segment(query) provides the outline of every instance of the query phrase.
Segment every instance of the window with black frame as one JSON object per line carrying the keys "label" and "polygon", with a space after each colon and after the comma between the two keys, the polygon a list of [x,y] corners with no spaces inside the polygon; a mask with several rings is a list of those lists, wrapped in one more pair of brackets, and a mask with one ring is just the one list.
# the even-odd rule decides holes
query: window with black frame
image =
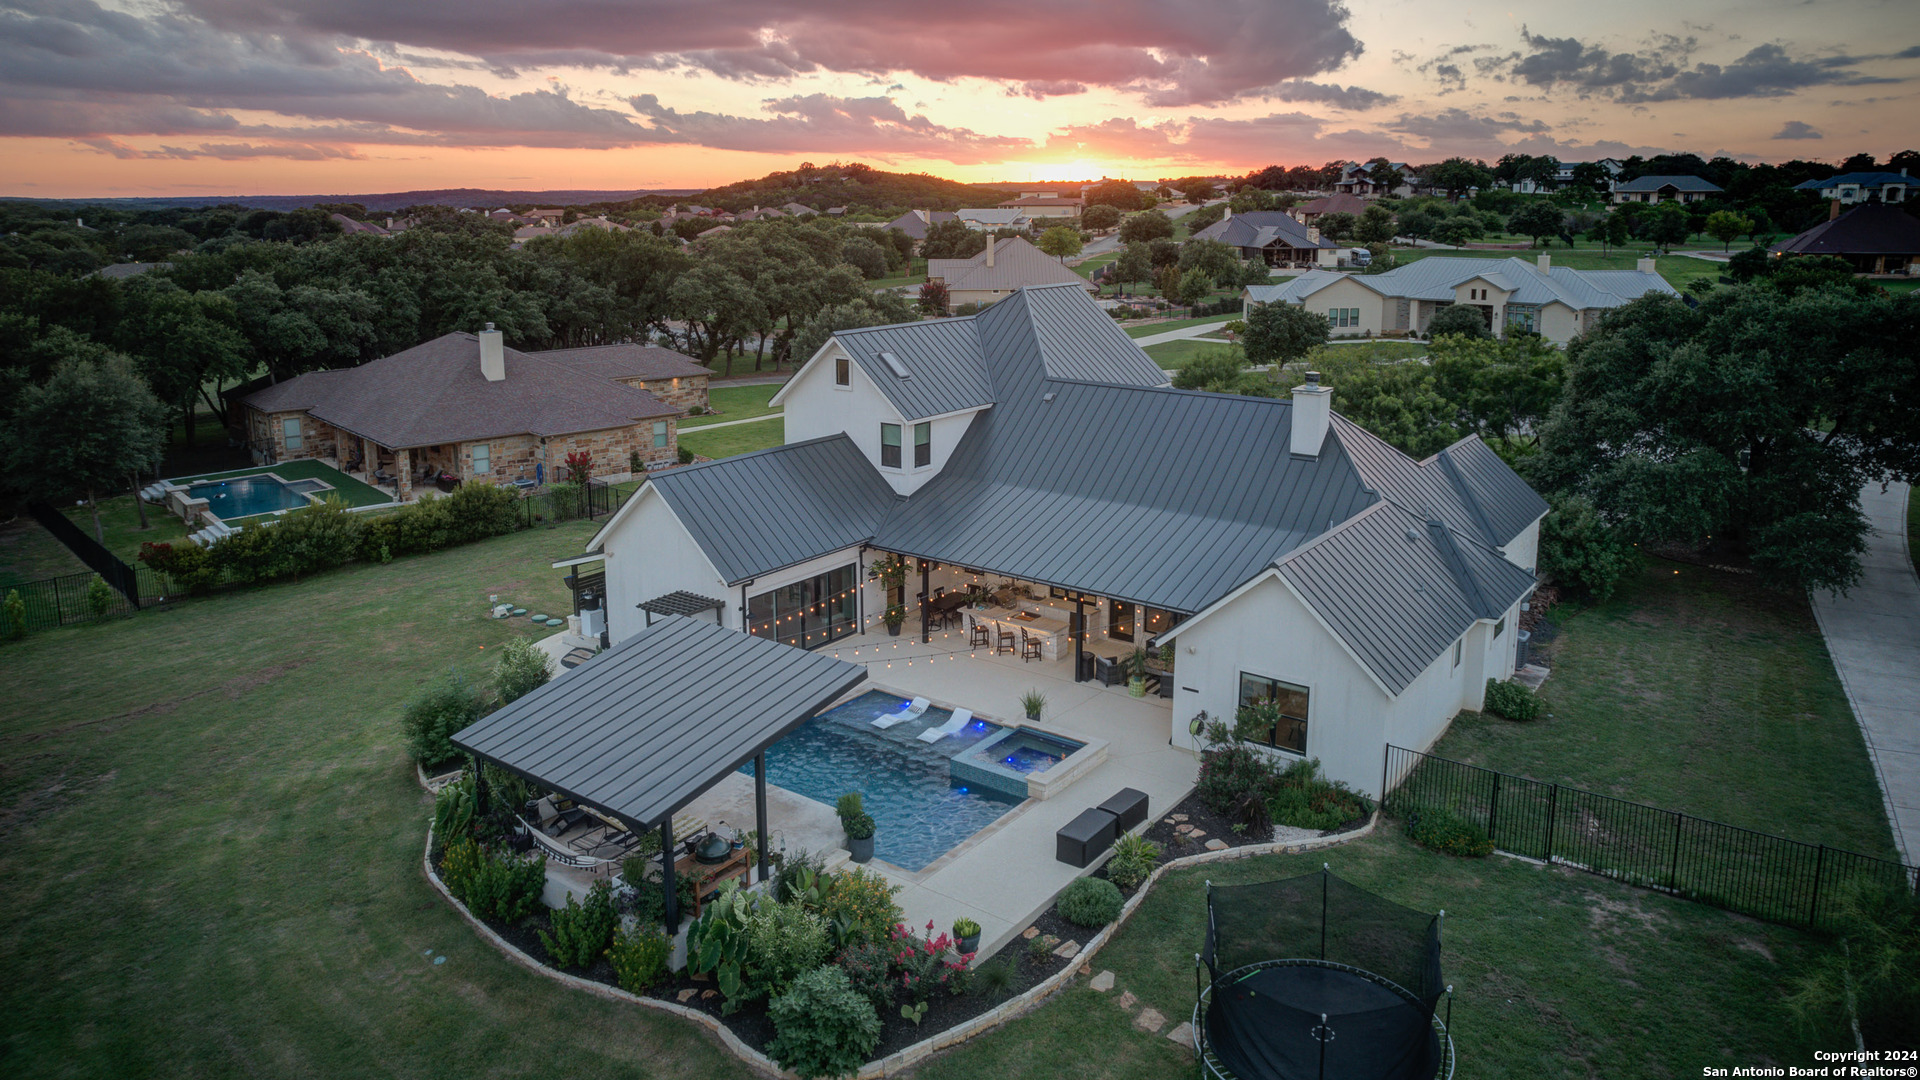
{"label": "window with black frame", "polygon": [[1243,738],[1299,754],[1305,755],[1310,693],[1308,688],[1265,677],[1242,672],[1240,676],[1240,711],[1236,731]]}
{"label": "window with black frame", "polygon": [[914,467],[924,467],[931,464],[931,422],[922,422],[914,425]]}
{"label": "window with black frame", "polygon": [[900,468],[902,463],[901,444],[901,425],[882,423],[881,428],[881,458],[880,463],[883,467]]}

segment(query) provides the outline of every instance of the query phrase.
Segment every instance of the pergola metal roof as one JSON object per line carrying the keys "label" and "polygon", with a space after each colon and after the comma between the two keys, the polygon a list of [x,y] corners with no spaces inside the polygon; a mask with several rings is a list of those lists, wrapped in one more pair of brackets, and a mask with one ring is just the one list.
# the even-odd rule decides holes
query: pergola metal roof
{"label": "pergola metal roof", "polygon": [[651,626],[655,615],[682,615],[689,616],[714,612],[717,621],[725,605],[725,600],[702,596],[685,590],[679,590],[639,603],[638,607],[648,614],[647,625]]}
{"label": "pergola metal roof", "polygon": [[867,677],[862,666],[674,614],[452,736],[455,746],[616,818],[635,831],[658,825]]}

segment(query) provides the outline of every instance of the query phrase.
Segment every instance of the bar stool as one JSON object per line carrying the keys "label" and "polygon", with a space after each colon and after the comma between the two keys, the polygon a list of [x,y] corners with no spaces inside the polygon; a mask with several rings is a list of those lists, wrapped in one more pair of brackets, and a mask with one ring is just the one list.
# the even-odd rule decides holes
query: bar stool
{"label": "bar stool", "polygon": [[971,620],[969,635],[970,648],[989,647],[990,643],[987,625],[979,620]]}
{"label": "bar stool", "polygon": [[1031,636],[1026,629],[1022,628],[1020,632],[1023,662],[1044,658],[1042,650],[1043,644],[1042,640]]}
{"label": "bar stool", "polygon": [[996,654],[1003,652],[1010,653],[1015,652],[1015,641],[1013,631],[1004,627],[999,627],[996,623],[997,631],[997,642],[995,650]]}

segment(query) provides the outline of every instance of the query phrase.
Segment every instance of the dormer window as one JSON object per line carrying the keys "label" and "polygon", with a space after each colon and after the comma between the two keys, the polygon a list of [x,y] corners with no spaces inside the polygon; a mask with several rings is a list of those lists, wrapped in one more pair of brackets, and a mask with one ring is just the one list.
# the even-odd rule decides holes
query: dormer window
{"label": "dormer window", "polygon": [[900,468],[902,464],[901,425],[882,423],[881,430],[880,464],[884,467]]}
{"label": "dormer window", "polygon": [[914,424],[914,464],[916,468],[929,466],[931,462],[931,421]]}
{"label": "dormer window", "polygon": [[835,359],[835,385],[845,387],[850,386],[850,359],[843,356]]}

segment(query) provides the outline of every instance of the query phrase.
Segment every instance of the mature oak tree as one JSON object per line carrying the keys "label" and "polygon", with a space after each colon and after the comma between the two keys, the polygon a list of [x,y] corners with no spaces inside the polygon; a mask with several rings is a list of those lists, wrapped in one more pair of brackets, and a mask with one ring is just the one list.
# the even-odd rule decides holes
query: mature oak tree
{"label": "mature oak tree", "polygon": [[105,541],[97,503],[99,494],[115,491],[141,473],[157,469],[168,440],[168,409],[150,391],[130,360],[87,343],[57,365],[46,382],[22,387],[9,418],[3,448],[10,483],[24,489],[31,496],[54,502],[82,494],[92,510],[96,541]]}

